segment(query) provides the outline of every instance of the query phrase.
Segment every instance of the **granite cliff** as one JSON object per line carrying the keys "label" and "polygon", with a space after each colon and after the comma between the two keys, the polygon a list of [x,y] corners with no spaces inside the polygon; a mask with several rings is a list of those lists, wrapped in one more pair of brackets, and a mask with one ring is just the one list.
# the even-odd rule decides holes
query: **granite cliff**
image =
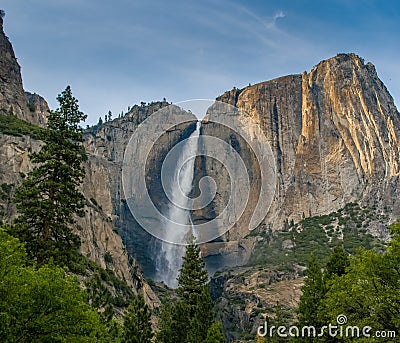
{"label": "granite cliff", "polygon": [[[304,267],[312,251],[323,261],[334,244],[342,244],[349,253],[354,253],[357,247],[383,249],[381,244],[390,239],[386,226],[400,217],[399,189],[400,135],[400,116],[388,91],[378,76],[374,66],[353,54],[340,54],[318,64],[308,73],[285,76],[241,89],[234,89],[223,94],[217,100],[236,106],[243,126],[251,135],[251,123],[256,123],[262,130],[272,150],[276,167],[276,187],[273,202],[262,224],[252,232],[247,231],[249,218],[258,200],[260,181],[260,166],[250,148],[237,133],[215,122],[210,114],[202,123],[202,134],[219,137],[232,146],[244,159],[253,188],[244,215],[230,231],[218,239],[203,246],[203,253],[212,269],[224,269],[213,277],[212,286],[219,317],[229,338],[254,337],[258,325],[263,322],[265,316],[274,318],[278,307],[291,317],[299,299]],[[230,182],[228,173],[214,159],[198,158],[195,181],[204,176],[211,176],[219,187],[216,198],[205,208],[192,214],[195,220],[211,220],[222,212],[230,197]],[[247,266],[242,268],[228,268],[240,264]]]}
{"label": "granite cliff", "polygon": [[[298,222],[306,217],[324,215],[342,208],[345,204],[356,201],[377,206],[390,212],[389,222],[397,219],[400,213],[400,202],[398,198],[400,144],[400,116],[388,91],[378,76],[374,66],[354,54],[341,54],[321,62],[308,73],[286,76],[241,89],[234,89],[220,96],[218,100],[232,104],[241,110],[241,121],[253,121],[261,127],[273,152],[276,166],[277,180],[274,199],[259,232],[270,229],[281,230],[287,222]],[[247,262],[256,240],[252,237],[244,238],[249,234],[246,223],[240,222],[222,239],[227,243],[213,242],[204,250],[210,255],[219,254],[225,264]],[[255,183],[259,182],[258,163],[251,155],[250,149],[232,131],[206,119],[202,124],[203,134],[218,136],[228,142],[239,141],[240,151]],[[214,167],[214,161],[205,159],[200,173],[212,176],[218,185],[224,185],[219,189],[220,197],[214,201],[204,213],[197,213],[211,218],[221,212],[229,197],[226,172]],[[258,192],[252,192],[246,211],[251,212],[258,198]]]}

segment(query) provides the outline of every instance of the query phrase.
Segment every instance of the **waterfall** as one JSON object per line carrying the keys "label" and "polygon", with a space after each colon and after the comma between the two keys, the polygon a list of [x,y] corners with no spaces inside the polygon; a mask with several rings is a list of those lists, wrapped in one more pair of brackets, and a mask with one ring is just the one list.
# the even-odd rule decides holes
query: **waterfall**
{"label": "waterfall", "polygon": [[[180,170],[178,167],[174,170],[174,173],[170,187],[171,189],[171,198],[167,216],[172,222],[184,224],[190,224],[191,220],[190,211],[174,204],[179,203],[186,206],[189,203],[182,203],[182,192],[186,198],[189,196],[192,190],[192,186],[194,174],[195,157],[198,149],[198,140],[200,129],[200,122],[197,122],[196,130],[191,135],[184,143],[182,149],[182,153],[179,158],[181,162],[185,162]],[[184,255],[186,247],[183,245],[168,243],[169,242],[175,242],[186,243],[188,234],[194,234],[194,232],[189,233],[185,233],[176,229],[173,223],[167,222],[164,228],[164,241],[161,242],[161,252],[157,259],[157,280],[165,282],[169,287],[177,288],[177,279],[182,263],[182,256]],[[178,166],[183,163],[177,163]]]}

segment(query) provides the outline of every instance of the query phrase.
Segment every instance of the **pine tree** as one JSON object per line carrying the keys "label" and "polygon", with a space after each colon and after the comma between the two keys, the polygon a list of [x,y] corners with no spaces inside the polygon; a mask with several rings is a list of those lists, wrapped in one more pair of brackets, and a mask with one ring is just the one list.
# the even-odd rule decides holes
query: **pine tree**
{"label": "pine tree", "polygon": [[107,121],[111,121],[112,119],[112,113],[110,109],[108,112],[108,114]]}
{"label": "pine tree", "polygon": [[160,331],[157,333],[157,337],[156,342],[169,343],[186,343],[186,334],[188,326],[188,319],[186,318],[187,314],[186,307],[183,302],[184,301],[178,300],[168,299],[163,305],[161,309],[159,324],[158,326]]}
{"label": "pine tree", "polygon": [[153,333],[151,325],[151,312],[149,308],[145,302],[142,295],[137,295],[133,300],[124,316],[123,325],[123,330],[124,330],[122,343],[150,343],[153,337]]}
{"label": "pine tree", "polygon": [[14,200],[19,214],[13,234],[17,235],[26,245],[30,257],[36,259],[39,266],[53,257],[58,264],[67,264],[70,254],[75,252],[79,244],[79,238],[71,231],[71,225],[75,223],[74,215],[83,215],[84,197],[78,188],[82,181],[85,174],[82,162],[87,158],[82,144],[83,140],[81,122],[85,120],[86,115],[79,111],[78,100],[72,96],[71,88],[69,86],[57,97],[60,107],[50,114],[48,120],[48,125],[43,137],[44,144],[38,153],[33,153],[29,156],[35,166],[16,193]]}
{"label": "pine tree", "polygon": [[320,266],[316,257],[312,254],[307,266],[307,275],[303,286],[297,313],[298,313],[298,320],[300,325],[311,325],[318,329],[321,325],[319,312],[324,295],[324,289],[323,278]]}
{"label": "pine tree", "polygon": [[190,321],[186,331],[186,343],[192,343],[203,342],[206,337],[208,329],[212,324],[214,318],[213,313],[213,307],[208,285],[208,275],[205,264],[200,255],[200,247],[192,240],[187,247],[185,256],[183,258],[183,262],[178,279],[178,284],[177,293],[180,297],[186,319],[182,317],[182,320]]}
{"label": "pine tree", "polygon": [[205,264],[200,255],[200,248],[192,241],[187,247],[185,256],[183,256],[183,262],[178,279],[178,283],[177,294],[190,305],[194,305],[197,300],[197,296],[202,294],[205,287],[207,287],[208,281],[208,274],[205,268]]}
{"label": "pine tree", "polygon": [[207,333],[214,320],[213,307],[208,285],[208,274],[205,268],[205,264],[200,255],[200,249],[193,240],[187,247],[178,279],[178,285],[177,292],[179,299],[172,304],[165,304],[161,314],[160,325],[160,331],[157,337],[158,341],[165,343],[202,343],[206,339]]}

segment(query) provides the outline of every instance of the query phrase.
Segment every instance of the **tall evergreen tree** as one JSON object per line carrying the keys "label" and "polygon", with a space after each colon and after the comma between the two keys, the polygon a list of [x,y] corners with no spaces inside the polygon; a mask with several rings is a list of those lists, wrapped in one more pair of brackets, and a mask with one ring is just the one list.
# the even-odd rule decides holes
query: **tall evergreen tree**
{"label": "tall evergreen tree", "polygon": [[142,295],[137,295],[133,300],[126,312],[124,316],[123,327],[124,332],[122,343],[150,343],[153,337],[153,333],[151,325],[151,312],[149,308],[145,302]]}
{"label": "tall evergreen tree", "polygon": [[206,337],[208,331],[214,320],[213,307],[208,284],[208,274],[203,260],[200,255],[200,249],[193,239],[187,247],[185,256],[183,258],[183,262],[178,279],[178,284],[177,293],[180,297],[182,302],[183,312],[185,316],[181,319],[188,321],[188,326],[186,332],[186,343],[192,343],[203,342]]}
{"label": "tall evergreen tree", "polygon": [[185,322],[179,322],[178,319],[178,311],[177,307],[180,303],[172,299],[168,299],[162,306],[158,325],[159,331],[156,336],[156,342],[165,343],[172,343],[181,342],[180,335],[182,331],[182,327],[185,328]]}
{"label": "tall evergreen tree", "polygon": [[208,331],[213,322],[214,317],[213,310],[213,306],[208,285],[208,274],[205,268],[205,264],[200,255],[200,249],[193,240],[187,247],[178,279],[178,284],[177,293],[179,298],[173,305],[169,304],[165,305],[161,315],[160,326],[160,331],[157,337],[158,341],[165,343],[202,343],[206,339]]}
{"label": "tall evergreen tree", "polygon": [[183,256],[183,262],[178,279],[178,284],[177,293],[188,305],[195,305],[197,302],[197,296],[202,295],[208,283],[208,275],[205,264],[200,255],[200,249],[193,240],[188,246],[187,245],[185,256]]}
{"label": "tall evergreen tree", "polygon": [[30,154],[30,159],[35,165],[34,169],[30,172],[20,188],[16,192],[15,201],[19,215],[14,233],[25,243],[29,254],[41,265],[52,257],[57,263],[66,264],[68,260],[68,255],[75,250],[79,244],[79,239],[71,230],[71,226],[74,222],[74,215],[83,215],[84,197],[78,188],[84,178],[84,169],[81,163],[87,158],[82,144],[83,140],[81,123],[87,117],[79,110],[78,101],[73,96],[69,86],[57,97],[59,108],[49,114],[48,125],[43,138],[44,144],[39,152]]}
{"label": "tall evergreen tree", "polygon": [[312,254],[307,266],[307,276],[305,279],[302,289],[302,295],[301,295],[297,313],[298,313],[298,320],[300,325],[305,325],[314,326],[318,330],[323,325],[320,321],[320,317],[319,312],[324,294],[324,290],[323,277],[320,266],[317,259],[314,254]]}

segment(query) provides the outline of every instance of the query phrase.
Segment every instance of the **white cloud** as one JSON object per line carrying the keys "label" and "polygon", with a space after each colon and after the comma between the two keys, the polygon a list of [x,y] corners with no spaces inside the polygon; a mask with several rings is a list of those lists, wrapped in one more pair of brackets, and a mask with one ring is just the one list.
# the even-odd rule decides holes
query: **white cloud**
{"label": "white cloud", "polygon": [[283,18],[285,17],[285,13],[281,10],[279,11],[277,11],[273,16],[271,22],[270,21],[267,25],[267,27],[272,29],[275,28],[276,28],[276,23],[278,19]]}
{"label": "white cloud", "polygon": [[276,12],[274,16],[273,15],[273,20],[275,21],[279,18],[283,18],[285,17],[285,13],[281,10],[277,12]]}

